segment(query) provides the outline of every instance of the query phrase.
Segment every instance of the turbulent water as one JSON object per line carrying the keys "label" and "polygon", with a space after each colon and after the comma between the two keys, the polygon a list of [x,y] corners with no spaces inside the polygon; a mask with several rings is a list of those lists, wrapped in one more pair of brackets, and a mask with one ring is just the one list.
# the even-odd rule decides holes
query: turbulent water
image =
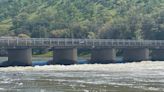
{"label": "turbulent water", "polygon": [[143,61],[145,62],[136,63],[114,64],[108,64],[104,65],[98,64],[91,65],[87,64],[79,65],[64,66],[60,65],[49,66],[45,66],[23,67],[16,67],[0,68],[0,92],[164,92],[164,62],[157,62]]}

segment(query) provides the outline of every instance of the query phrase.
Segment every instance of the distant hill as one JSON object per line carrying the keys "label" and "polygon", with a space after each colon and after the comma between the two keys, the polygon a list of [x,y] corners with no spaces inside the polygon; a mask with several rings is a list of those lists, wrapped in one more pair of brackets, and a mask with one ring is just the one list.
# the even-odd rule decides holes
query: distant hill
{"label": "distant hill", "polygon": [[61,37],[82,38],[101,38],[124,39],[164,39],[164,0],[0,0],[0,36],[16,36],[19,34],[26,34],[32,37]]}

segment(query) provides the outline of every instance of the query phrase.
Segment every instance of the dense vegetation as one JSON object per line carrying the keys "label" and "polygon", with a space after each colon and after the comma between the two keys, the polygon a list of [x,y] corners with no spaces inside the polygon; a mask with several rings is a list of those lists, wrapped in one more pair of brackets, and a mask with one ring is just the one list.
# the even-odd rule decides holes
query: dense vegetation
{"label": "dense vegetation", "polygon": [[81,38],[101,38],[124,39],[164,39],[164,0],[0,0],[0,36],[16,36],[19,34],[26,34],[32,37],[60,37]]}

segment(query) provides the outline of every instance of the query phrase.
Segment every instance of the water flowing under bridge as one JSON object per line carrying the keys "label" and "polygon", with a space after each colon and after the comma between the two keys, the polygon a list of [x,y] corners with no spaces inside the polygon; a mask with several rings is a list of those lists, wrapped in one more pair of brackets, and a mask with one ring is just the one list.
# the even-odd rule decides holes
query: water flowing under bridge
{"label": "water flowing under bridge", "polygon": [[133,40],[113,39],[81,39],[61,38],[0,38],[0,48],[3,49],[7,49],[8,51],[8,62],[16,63],[16,65],[31,65],[31,63],[32,53],[31,48],[50,48],[54,51],[53,60],[48,63],[53,64],[72,64],[76,63],[77,59],[77,49],[82,48],[91,49],[91,58],[90,62],[93,63],[108,63],[115,62],[116,53],[116,49],[122,49],[123,51],[123,57],[124,61],[136,61],[149,60],[150,58],[154,60],[164,60],[164,40]]}

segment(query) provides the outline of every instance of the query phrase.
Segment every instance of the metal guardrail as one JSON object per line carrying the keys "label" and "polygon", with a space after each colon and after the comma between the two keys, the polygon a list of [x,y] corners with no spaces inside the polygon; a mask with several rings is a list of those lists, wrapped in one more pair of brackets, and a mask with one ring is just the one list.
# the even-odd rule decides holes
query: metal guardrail
{"label": "metal guardrail", "polygon": [[106,47],[123,48],[139,48],[143,47],[152,48],[160,48],[164,47],[164,40],[133,40],[115,39],[80,39],[62,38],[0,38],[0,47],[3,48],[10,48],[27,47],[64,47],[69,47],[86,48],[95,48],[97,47],[102,48]]}

